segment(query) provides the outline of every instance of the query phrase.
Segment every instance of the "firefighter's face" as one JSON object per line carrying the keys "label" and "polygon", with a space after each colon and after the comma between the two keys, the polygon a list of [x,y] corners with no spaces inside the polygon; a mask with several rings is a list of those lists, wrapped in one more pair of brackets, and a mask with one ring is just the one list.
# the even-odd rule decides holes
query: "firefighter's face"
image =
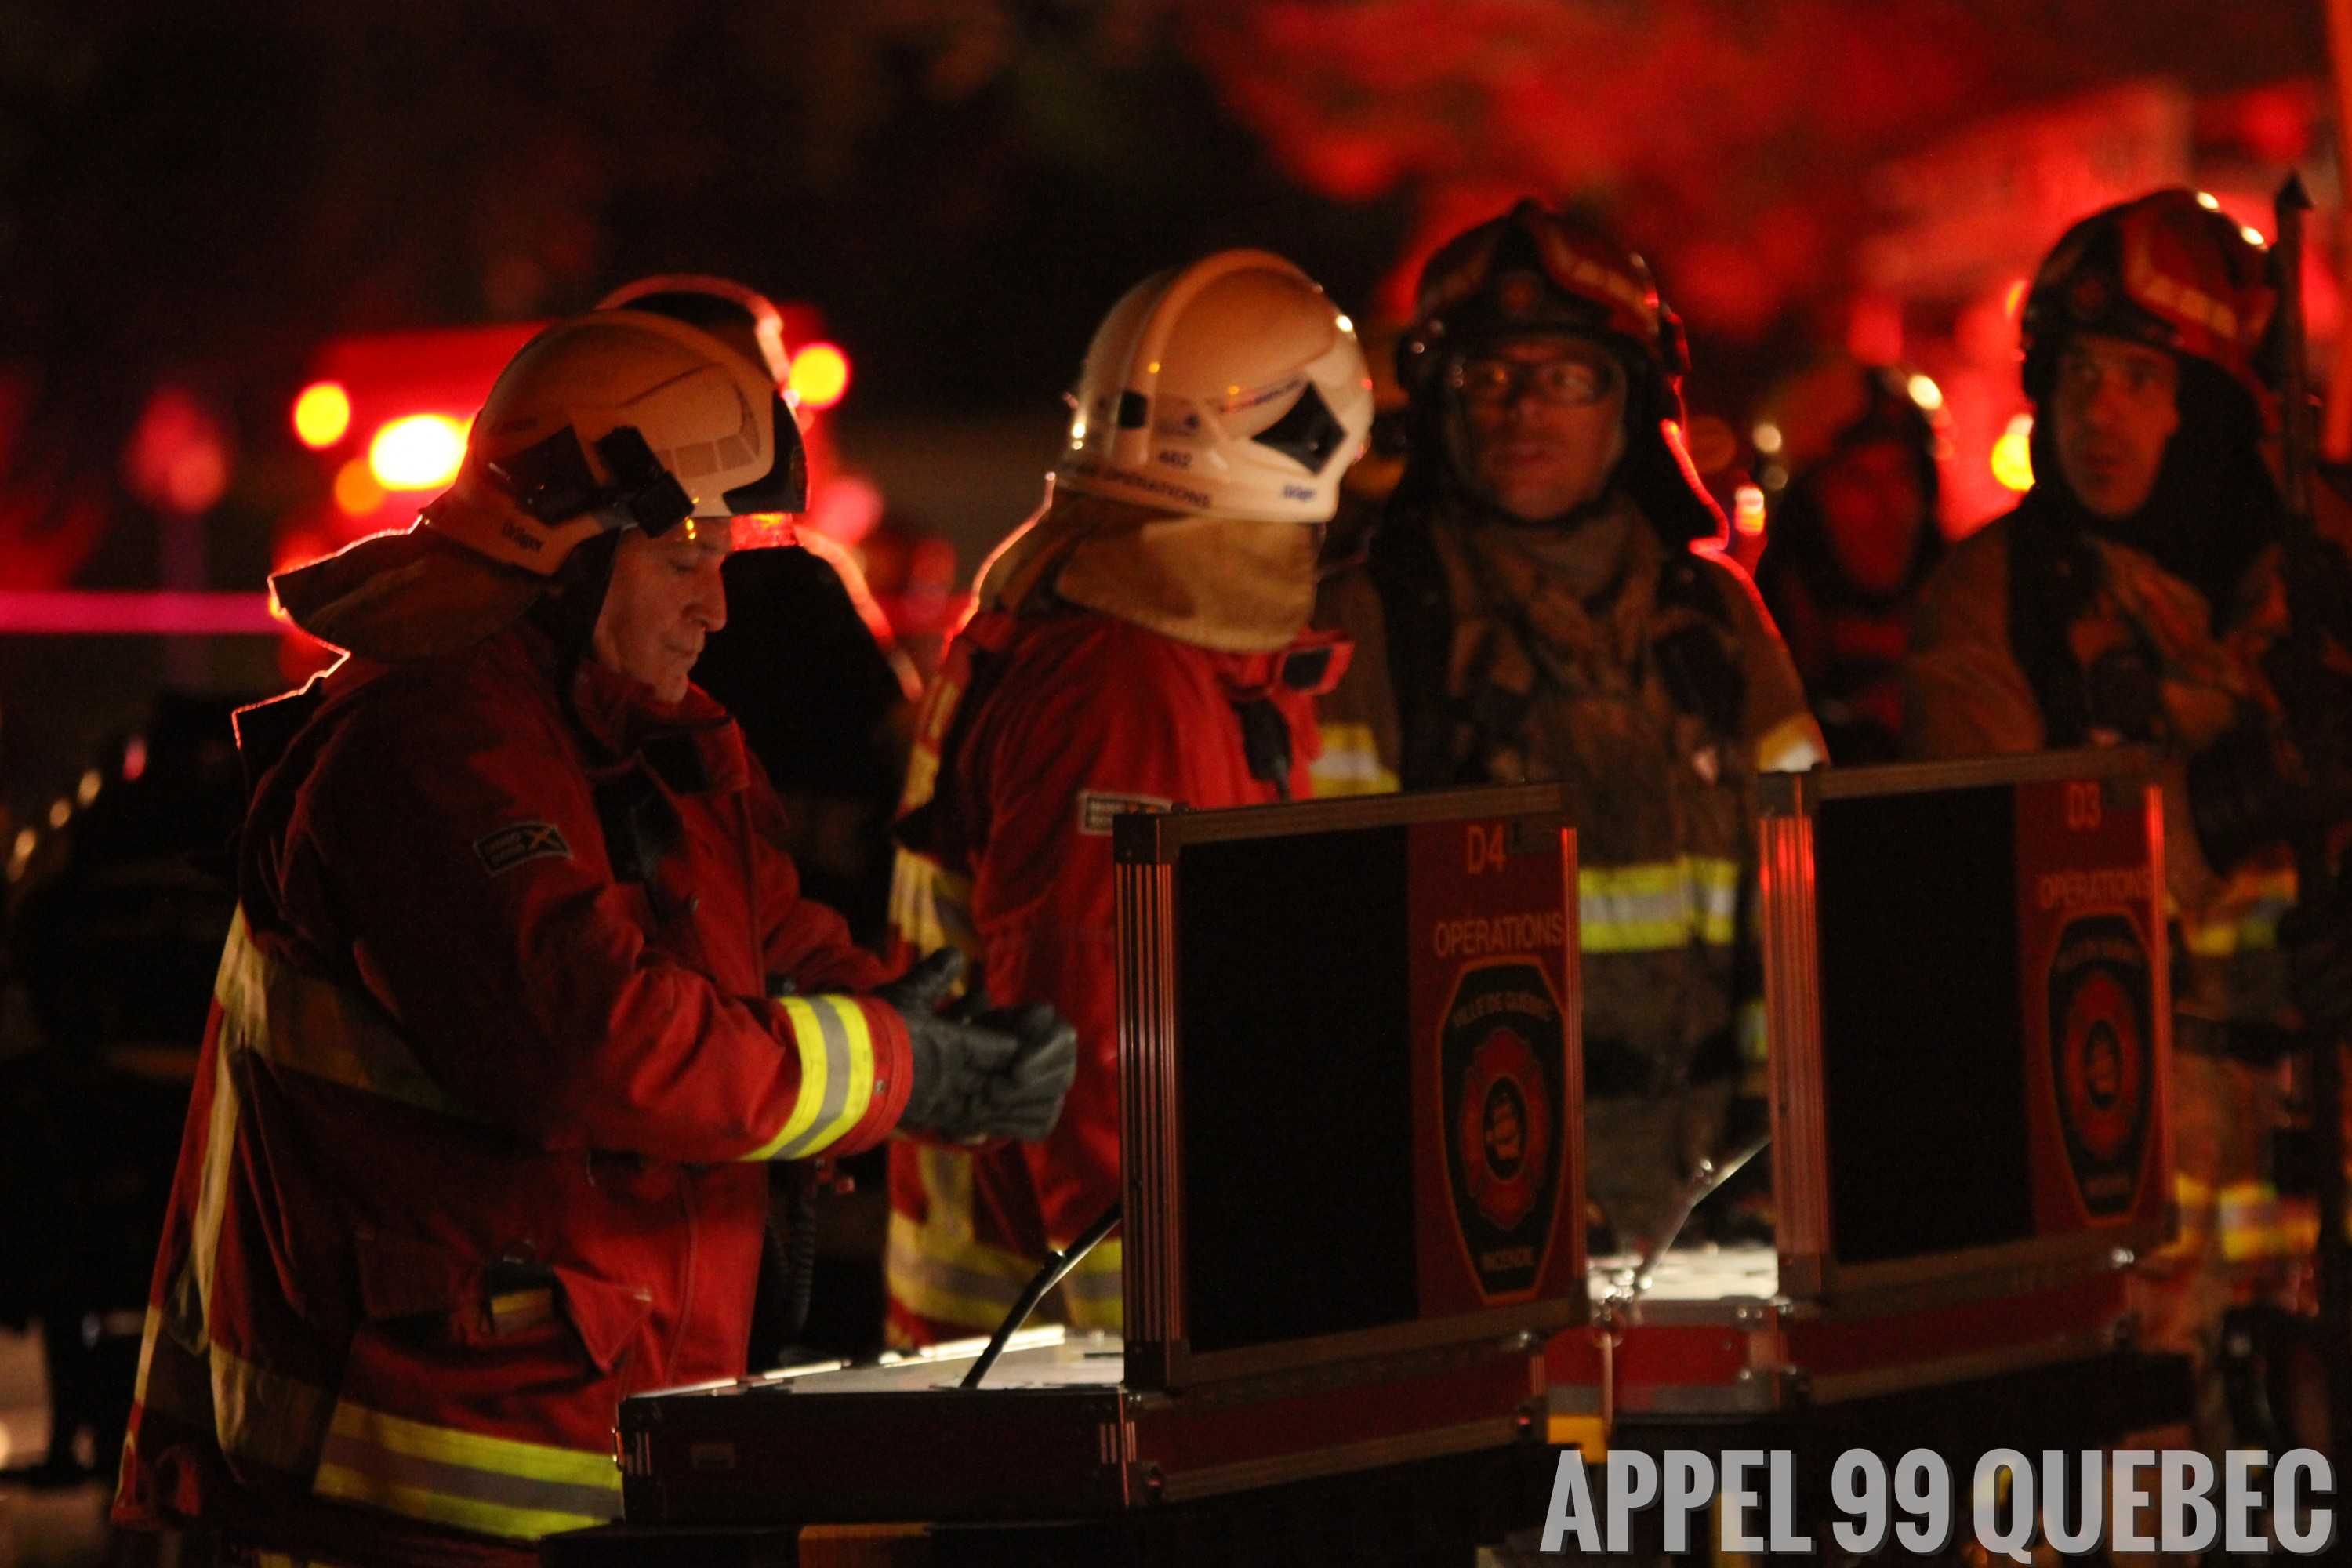
{"label": "firefighter's face", "polygon": [[2119,520],[2138,512],[2153,490],[2168,443],[2179,423],[2177,398],[2179,367],[2171,353],[2125,339],[2099,334],[2078,334],[2066,344],[2059,357],[2053,399],[2057,417],[2056,447],[2065,483],[2086,509],[2104,519]]}
{"label": "firefighter's face", "polygon": [[1509,516],[1529,523],[1554,520],[1600,498],[1624,451],[1625,379],[1614,355],[1596,342],[1561,333],[1507,340],[1467,353],[1448,373],[1448,385],[1460,417],[1469,480],[1477,492]]}
{"label": "firefighter's face", "polygon": [[625,533],[615,552],[610,584],[593,633],[593,647],[598,662],[650,688],[661,701],[677,702],[686,696],[689,676],[709,633],[719,629],[726,622],[725,595],[720,569],[729,549],[729,530],[704,521],[698,527],[681,522],[657,541],[633,528]]}

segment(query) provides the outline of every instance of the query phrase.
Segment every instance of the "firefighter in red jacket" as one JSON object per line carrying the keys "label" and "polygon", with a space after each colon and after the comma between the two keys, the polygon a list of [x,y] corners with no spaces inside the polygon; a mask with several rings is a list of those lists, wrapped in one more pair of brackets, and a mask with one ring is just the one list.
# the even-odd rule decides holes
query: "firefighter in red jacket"
{"label": "firefighter in red jacket", "polygon": [[[1068,1113],[1048,1140],[976,1152],[911,1140],[892,1146],[888,1282],[892,1337],[913,1343],[992,1330],[1048,1252],[1068,1245],[1120,1196],[1112,818],[1121,811],[1257,805],[1304,794],[1315,742],[1309,699],[1344,667],[1345,645],[1307,631],[1320,536],[1373,414],[1369,376],[1351,323],[1296,266],[1265,252],[1231,250],[1146,279],[1118,302],[1094,337],[1080,378],[1069,435],[1046,506],[982,567],[976,615],[955,638],[919,721],[892,902],[895,932],[919,951],[951,940],[970,951],[987,994],[1050,998],[1077,1026],[1082,1058]],[[1063,1282],[1060,1315],[1082,1329],[1120,1327],[1119,1258],[1114,1237]]]}
{"label": "firefighter in red jacket", "polygon": [[242,714],[238,739],[256,784],[239,848],[240,906],[223,958],[152,1292],[116,1517],[134,1526],[206,1525],[243,1554],[363,1563],[533,1562],[532,1539],[618,1513],[611,1432],[617,1401],[635,1391],[740,1373],[767,1197],[762,1163],[856,1151],[903,1124],[956,1136],[1044,1134],[1075,1059],[1067,1027],[1038,1013],[964,1025],[932,1012],[956,962],[943,954],[892,985],[828,910],[801,899],[775,799],[726,715],[688,679],[701,641],[726,616],[719,566],[733,543],[786,543],[803,486],[796,429],[766,375],[713,337],[663,317],[609,310],[556,324],[519,353],[488,397],[459,478],[408,532],[379,536],[275,582],[295,623],[353,654],[299,694]]}

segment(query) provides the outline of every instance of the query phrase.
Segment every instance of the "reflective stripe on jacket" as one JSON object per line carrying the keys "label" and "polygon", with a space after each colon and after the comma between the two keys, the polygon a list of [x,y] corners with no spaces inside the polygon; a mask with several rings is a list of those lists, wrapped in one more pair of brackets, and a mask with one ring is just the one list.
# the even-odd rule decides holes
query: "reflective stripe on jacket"
{"label": "reflective stripe on jacket", "polygon": [[[1569,784],[1579,796],[1579,885],[1586,1042],[1596,1052],[1616,1046],[1639,1061],[1673,1061],[1726,1030],[1744,1058],[1761,1058],[1760,1006],[1734,953],[1752,934],[1754,877],[1745,784],[1758,771],[1801,770],[1824,759],[1818,730],[1803,705],[1797,678],[1744,574],[1719,555],[1694,551],[1691,564],[1722,613],[1706,620],[1742,681],[1735,734],[1722,733],[1677,708],[1652,668],[1620,670],[1585,689],[1540,684],[1528,702],[1510,781],[1541,779]],[[1402,635],[1373,571],[1351,568],[1326,581],[1317,623],[1346,633],[1359,650],[1339,687],[1319,705],[1322,749],[1313,773],[1318,793],[1360,791],[1367,780],[1397,786],[1408,748],[1395,666],[1437,657],[1435,649],[1397,648]],[[1452,647],[1444,650],[1451,703],[1468,704],[1466,648],[1481,635],[1509,635],[1517,612],[1485,604],[1495,585],[1450,568]],[[1650,647],[1659,626],[1697,619],[1686,605],[1658,603],[1646,581],[1617,594],[1636,624],[1608,628],[1634,647]],[[1633,535],[1627,574],[1660,574],[1668,559],[1644,529]],[[1459,552],[1441,540],[1436,558],[1450,561]],[[1477,776],[1419,784],[1486,782]]]}

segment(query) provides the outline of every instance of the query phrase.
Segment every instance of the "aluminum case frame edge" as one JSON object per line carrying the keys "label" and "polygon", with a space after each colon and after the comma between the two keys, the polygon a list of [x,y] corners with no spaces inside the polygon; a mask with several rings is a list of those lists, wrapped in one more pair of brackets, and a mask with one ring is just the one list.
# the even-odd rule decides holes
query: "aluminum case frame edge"
{"label": "aluminum case frame edge", "polygon": [[[1561,994],[1571,1001],[1563,1020],[1568,1057],[1566,1087],[1570,1125],[1581,1128],[1580,990],[1577,970],[1574,822],[1568,788],[1548,784],[1443,790],[1200,811],[1122,813],[1111,821],[1119,937],[1122,1135],[1127,1235],[1122,1250],[1128,1386],[1146,1390],[1184,1390],[1274,1378],[1310,1366],[1359,1363],[1369,1376],[1394,1360],[1484,1341],[1503,1353],[1536,1353],[1543,1336],[1587,1321],[1590,1298],[1580,1280],[1573,1294],[1469,1313],[1241,1349],[1196,1354],[1184,1336],[1183,1203],[1175,1184],[1182,1123],[1178,1060],[1176,910],[1183,848],[1263,837],[1490,818],[1555,817],[1559,825],[1568,935]],[[1583,1213],[1583,1159],[1580,1138],[1571,1149],[1563,1201]]]}

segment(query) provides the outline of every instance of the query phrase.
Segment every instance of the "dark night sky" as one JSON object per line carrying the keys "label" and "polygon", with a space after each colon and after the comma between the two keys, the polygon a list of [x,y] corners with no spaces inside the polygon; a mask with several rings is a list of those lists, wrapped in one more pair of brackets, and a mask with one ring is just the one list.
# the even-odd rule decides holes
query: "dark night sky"
{"label": "dark night sky", "polygon": [[877,5],[739,0],[475,6],[451,1],[100,5],[0,2],[0,365],[32,385],[33,437],[77,470],[104,469],[155,382],[176,377],[271,435],[310,350],[332,331],[532,316],[583,306],[619,279],[672,266],[725,272],[822,306],[856,353],[868,405],[982,410],[1059,391],[1099,310],[1142,271],[1225,243],[1287,250],[1359,311],[1431,226],[1526,189],[1614,209],[1674,276],[1682,257],[1762,260],[1748,302],[1759,315],[1837,293],[1856,226],[1859,170],[1999,107],[2149,71],[2188,72],[2210,89],[2313,72],[2322,63],[2317,0],[2233,6],[2097,0],[1794,0],[1768,9],[1716,0],[898,0]]}
{"label": "dark night sky", "polygon": [[[2308,153],[2325,50],[2317,0],[2241,5],[2103,0],[590,0],[489,6],[453,0],[100,5],[0,1],[0,584],[146,587],[157,577],[155,520],[120,481],[125,440],[159,385],[184,386],[223,420],[237,456],[226,497],[203,521],[215,585],[253,586],[275,518],[318,497],[325,476],[286,439],[285,409],[320,342],[335,332],[522,318],[583,307],[622,279],[671,267],[721,272],[820,307],[857,361],[859,412],[980,416],[1049,405],[1069,379],[1101,309],[1144,271],[1224,244],[1263,244],[1291,254],[1360,315],[1436,232],[1530,190],[1612,211],[1692,298],[1740,306],[1747,343],[1690,310],[1701,361],[1731,369],[1788,340],[1788,322],[1844,289],[1872,162],[1930,143],[1982,113],[2161,71],[2184,78],[2201,98],[2294,78],[2283,135]],[[0,637],[0,784],[12,801],[57,783],[18,777],[28,690],[76,659]],[[125,658],[112,685],[152,679],[153,658]],[[1712,257],[1744,268],[1738,291],[1705,273]]]}

